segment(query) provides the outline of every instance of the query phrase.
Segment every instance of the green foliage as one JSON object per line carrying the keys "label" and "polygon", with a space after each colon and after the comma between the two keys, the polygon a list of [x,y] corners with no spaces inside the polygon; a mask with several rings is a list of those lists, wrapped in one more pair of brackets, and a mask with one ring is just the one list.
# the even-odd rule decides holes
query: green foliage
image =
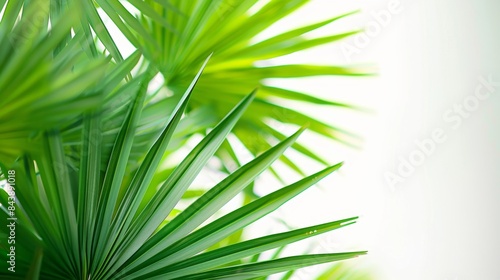
{"label": "green foliage", "polygon": [[[179,148],[189,136],[212,127],[244,95],[255,88],[259,88],[256,98],[233,132],[252,154],[257,155],[270,147],[271,143],[283,139],[282,126],[290,124],[299,127],[307,123],[311,131],[354,146],[357,137],[330,123],[325,123],[299,112],[299,106],[285,106],[281,100],[293,101],[320,106],[355,108],[351,105],[318,98],[311,92],[301,92],[268,85],[266,79],[274,78],[283,79],[327,75],[368,75],[371,71],[366,67],[319,65],[278,65],[266,62],[270,59],[334,42],[357,33],[357,30],[315,38],[306,37],[309,32],[324,27],[352,14],[348,13],[291,30],[269,38],[255,40],[270,27],[309,1],[272,0],[262,5],[255,0],[232,1],[228,0],[158,1],[154,0],[121,2],[105,0],[92,1],[56,0],[4,1],[5,11],[1,25],[3,62],[0,69],[5,83],[18,68],[29,69],[37,79],[19,75],[17,81],[24,81],[25,86],[10,95],[8,85],[0,85],[2,97],[2,104],[15,100],[14,108],[27,104],[33,108],[22,111],[38,117],[34,112],[42,115],[36,126],[29,122],[30,117],[25,117],[24,125],[11,124],[17,128],[25,126],[24,132],[7,127],[1,135],[10,146],[0,151],[7,161],[29,144],[29,139],[34,136],[27,131],[41,131],[40,125],[59,126],[74,117],[99,100],[92,99],[89,92],[102,90],[104,95],[121,97],[128,88],[113,93],[114,86],[90,90],[92,84],[98,81],[104,71],[117,72],[109,66],[116,63],[123,73],[115,74],[113,82],[119,81],[120,75],[132,72],[135,66],[149,67],[151,80],[158,70],[164,78],[164,86],[148,97],[148,103],[137,132],[141,137],[134,144],[131,161],[139,162],[167,120],[164,110],[172,110],[203,60],[213,52],[212,58],[193,95],[193,99],[186,111],[191,117],[175,137],[177,145],[171,149]],[[106,144],[102,152],[109,156],[114,138],[123,119],[123,106],[115,107],[119,100],[107,100],[115,114],[109,116],[103,128]],[[124,59],[106,23],[108,17],[137,51],[126,60],[126,65],[121,65]],[[78,144],[82,118],[62,130],[62,134],[69,144]],[[29,64],[23,62],[36,50],[38,58],[48,60],[57,59],[65,63],[61,68],[65,73],[53,71],[39,61],[31,59]],[[295,143],[292,148],[318,162],[328,164],[325,159],[309,150],[308,146]],[[77,83],[71,84],[59,91],[48,88],[62,83],[55,81],[64,78],[61,74],[71,74]],[[26,52],[13,52],[18,46],[12,44],[17,38],[26,38],[39,44],[26,44]],[[46,31],[49,18],[59,32],[47,33],[50,43],[34,40]],[[100,43],[113,62],[106,65],[97,63],[102,60]],[[282,156],[281,161],[300,173],[300,169],[287,158]],[[225,144],[217,156],[232,155]],[[30,90],[30,86],[37,88],[37,94],[23,94],[23,90]],[[45,56],[37,49],[42,43],[46,52],[53,52]],[[87,56],[75,49],[69,49],[67,45],[83,48]],[[59,99],[47,98],[49,92],[53,95],[60,95]],[[3,117],[4,122],[13,117],[12,113]],[[72,67],[82,66],[81,72],[75,72]],[[25,102],[14,96],[25,96]],[[16,22],[18,15],[25,21]],[[77,63],[76,57],[86,62]],[[137,65],[142,54],[145,58]],[[70,27],[76,35],[71,36]],[[259,66],[263,61],[268,66]],[[94,59],[96,64],[87,63]]]}
{"label": "green foliage", "polygon": [[[119,2],[121,1],[98,0],[93,4],[89,1],[60,0],[51,6],[51,11],[72,5],[81,10],[83,15],[73,23],[74,30],[80,33],[88,45],[87,52],[94,57],[100,52],[94,40],[103,45],[105,50],[116,63],[123,60],[119,45],[110,34],[109,25],[103,23],[110,20],[139,53],[144,56],[143,65],[163,75],[164,85],[154,95],[154,102],[148,103],[143,122],[148,124],[146,129],[139,128],[138,133],[143,136],[134,146],[133,161],[139,161],[166,121],[164,108],[172,109],[189,83],[191,78],[207,56],[213,53],[212,58],[197,86],[187,110],[197,122],[175,136],[178,148],[189,135],[202,132],[211,127],[247,93],[255,88],[259,88],[256,98],[235,129],[233,133],[253,155],[257,155],[270,147],[271,143],[283,139],[283,125],[301,126],[308,122],[310,131],[350,145],[357,145],[357,137],[334,124],[320,121],[300,112],[298,106],[284,105],[288,101],[295,101],[316,106],[328,106],[355,109],[352,105],[319,98],[312,92],[302,92],[269,85],[266,79],[283,79],[322,76],[354,76],[371,75],[369,67],[353,66],[274,64],[268,60],[337,41],[360,32],[356,30],[315,38],[308,37],[309,32],[327,26],[352,14],[335,15],[330,18],[297,28],[269,38],[257,39],[268,28],[306,4],[308,0],[273,0],[262,3],[256,0],[215,0],[211,1],[201,0],[186,1],[178,0],[160,1],[154,0]],[[328,161],[311,151],[307,146],[296,143],[292,148],[310,158],[326,165]],[[117,113],[113,118],[116,122],[104,127],[106,135],[113,139],[123,114]],[[282,156],[281,161],[296,171],[301,172],[288,158]],[[72,131],[64,132],[65,138],[77,141],[78,135]],[[229,150],[225,144],[217,156]]]}
{"label": "green foliage", "polygon": [[[268,123],[269,119],[299,127],[307,123],[312,131],[343,141],[349,135],[329,124],[323,123],[283,105],[276,98],[326,106],[351,107],[347,105],[315,97],[311,94],[268,86],[264,80],[268,78],[292,78],[325,75],[366,75],[366,70],[353,67],[317,65],[273,65],[262,67],[255,63],[342,39],[357,31],[311,39],[303,35],[350,14],[338,16],[259,41],[254,38],[308,1],[273,0],[256,9],[257,1],[191,1],[137,0],[124,2],[112,0],[79,1],[73,0],[0,0],[0,117],[0,154],[1,178],[6,178],[6,170],[15,170],[16,273],[7,271],[10,246],[0,243],[0,277],[7,279],[252,279],[316,264],[348,259],[366,253],[356,252],[297,256],[260,261],[252,257],[264,252],[354,223],[356,217],[244,241],[242,232],[248,225],[270,213],[339,168],[342,164],[336,164],[262,197],[257,197],[251,193],[256,178],[278,160],[301,172],[283,153],[289,147],[326,165],[326,161],[296,142],[303,129],[289,137]],[[188,189],[214,155],[223,161],[236,163],[236,170],[225,170],[229,175],[207,191]],[[164,163],[196,133],[204,137],[175,168],[165,167]],[[104,13],[136,50],[124,58],[105,21]],[[257,157],[242,165],[227,138],[231,132]],[[218,218],[213,217],[220,208],[242,192],[248,193],[241,207]],[[9,208],[11,189],[0,188],[0,219],[5,221],[14,213]],[[165,82],[158,88],[152,87],[159,73]],[[6,240],[10,232],[3,226],[0,232],[1,240]],[[186,198],[195,199],[188,207],[177,207]]]}
{"label": "green foliage", "polygon": [[[43,8],[42,1],[31,1],[23,6],[21,1],[7,1],[0,27],[0,105],[0,139],[2,146],[0,150],[0,163],[11,164],[19,155],[28,150],[32,151],[40,147],[35,147],[30,139],[37,137],[37,132],[50,128],[67,125],[84,111],[98,104],[101,98],[97,91],[88,88],[99,83],[103,74],[113,68],[104,57],[89,60],[81,51],[80,37],[76,36],[70,39],[66,37],[72,26],[76,15],[72,12],[68,12],[54,23],[51,32],[47,32],[48,7]],[[21,20],[17,20],[21,8],[23,8]]]}
{"label": "green foliage", "polygon": [[[16,275],[21,279],[27,271],[39,271],[42,279],[168,279],[248,279],[316,264],[356,257],[365,252],[355,252],[291,257],[263,262],[225,266],[234,261],[351,224],[355,218],[315,226],[241,242],[209,251],[205,250],[221,240],[271,212],[339,168],[341,164],[334,165],[256,200],[230,213],[203,225],[220,208],[239,193],[285,151],[300,136],[301,130],[242,167],[205,193],[168,223],[163,223],[202,168],[214,154],[253,99],[255,94],[248,95],[190,152],[159,188],[150,185],[156,170],[188,103],[189,97],[200,75],[200,71],[171,115],[168,122],[128,184],[123,181],[138,122],[142,113],[146,89],[140,86],[127,108],[127,115],[114,144],[110,158],[102,173],[98,167],[101,163],[100,153],[102,143],[93,131],[98,129],[104,112],[99,109],[85,115],[80,169],[74,171],[67,163],[61,135],[57,130],[46,131],[41,140],[42,150],[31,159],[27,154],[15,168],[18,180],[16,184],[17,204],[16,217],[19,217]],[[9,249],[2,247],[0,254],[2,265],[1,275],[12,276],[6,267]],[[141,203],[148,188],[155,188],[157,193],[141,207]],[[6,207],[8,193],[3,189],[3,217],[7,218],[10,212]]]}
{"label": "green foliage", "polygon": [[[259,88],[256,98],[233,132],[251,153],[256,155],[266,150],[275,139],[282,139],[282,124],[301,126],[308,122],[310,130],[333,139],[346,143],[355,144],[353,135],[329,123],[324,123],[297,111],[298,107],[289,107],[279,100],[293,101],[320,106],[355,108],[349,105],[315,97],[313,92],[300,92],[268,85],[266,79],[300,78],[305,77],[346,75],[351,76],[368,75],[370,70],[366,67],[319,65],[306,65],[272,64],[267,60],[340,40],[357,33],[358,30],[316,38],[307,38],[309,32],[328,25],[353,13],[348,13],[285,32],[276,36],[265,39],[257,39],[261,33],[308,2],[304,0],[278,0],[268,1],[262,6],[257,0],[244,0],[240,1],[218,0],[211,1],[199,0],[188,1],[172,0],[173,9],[148,1],[169,22],[167,26],[145,16],[141,17],[144,27],[153,30],[152,35],[158,48],[148,43],[148,50],[153,50],[145,56],[157,66],[165,81],[165,86],[175,95],[180,95],[199,65],[212,52],[212,58],[197,86],[188,110],[192,110],[209,105],[212,109],[211,114],[221,117],[244,95],[255,88]],[[313,153],[305,146],[297,143],[291,148],[317,161],[326,164],[325,160]],[[283,162],[293,169],[300,172],[293,163],[285,158],[280,158]],[[251,14],[248,9],[255,9]]]}

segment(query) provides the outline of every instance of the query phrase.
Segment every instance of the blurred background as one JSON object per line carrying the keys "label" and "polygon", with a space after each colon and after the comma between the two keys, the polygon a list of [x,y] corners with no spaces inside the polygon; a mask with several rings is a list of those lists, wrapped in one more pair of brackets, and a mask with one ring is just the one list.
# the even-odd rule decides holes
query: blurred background
{"label": "blurred background", "polygon": [[[315,0],[268,31],[270,35],[289,25],[298,25],[361,8],[361,13],[325,29],[352,30],[353,26],[364,27],[366,31],[342,42],[281,58],[285,61],[342,64],[376,64],[379,76],[366,78],[319,78],[288,81],[281,86],[293,88],[312,88],[327,99],[344,101],[368,108],[374,112],[333,111],[303,108],[304,112],[321,119],[336,120],[365,139],[359,150],[335,144],[309,133],[302,137],[315,141],[317,150],[332,162],[345,161],[342,172],[328,178],[317,188],[305,193],[301,199],[292,200],[271,217],[254,225],[255,234],[271,232],[283,226],[275,221],[284,218],[290,226],[296,227],[359,215],[360,223],[295,246],[291,254],[305,251],[320,252],[366,249],[369,255],[353,261],[356,268],[370,271],[380,279],[394,280],[407,279],[451,280],[474,279],[500,279],[497,253],[500,248],[500,219],[496,216],[499,212],[500,178],[497,171],[500,166],[500,39],[498,35],[500,2],[491,0],[395,1],[390,0],[348,1]],[[320,266],[300,270],[293,279],[310,279],[324,268]],[[318,168],[305,160],[298,163],[311,173]],[[273,187],[271,177],[261,179],[259,188]]]}

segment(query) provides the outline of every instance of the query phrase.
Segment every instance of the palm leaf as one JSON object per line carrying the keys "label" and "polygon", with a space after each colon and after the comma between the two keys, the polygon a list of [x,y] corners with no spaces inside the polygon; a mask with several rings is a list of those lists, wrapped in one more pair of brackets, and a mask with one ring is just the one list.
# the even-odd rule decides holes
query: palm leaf
{"label": "palm leaf", "polygon": [[[168,122],[130,181],[123,181],[142,111],[146,90],[144,85],[137,88],[115,141],[110,158],[103,169],[100,154],[104,142],[99,133],[100,120],[106,117],[106,104],[84,113],[80,167],[74,167],[69,163],[64,147],[64,139],[59,130],[51,129],[43,133],[40,143],[44,148],[17,161],[14,169],[18,175],[16,217],[19,216],[19,238],[24,238],[17,246],[19,265],[15,280],[29,275],[44,279],[248,279],[310,265],[352,258],[365,252],[357,252],[298,256],[268,261],[232,265],[243,258],[351,224],[355,218],[348,219],[240,242],[210,251],[205,251],[213,245],[273,211],[339,168],[341,164],[334,165],[256,200],[203,226],[218,209],[239,193],[276,160],[294,143],[302,131],[298,132],[240,168],[201,196],[169,222],[164,223],[174,208],[207,161],[213,156],[254,98],[255,93],[247,96],[193,149],[171,174],[148,203],[141,205],[160,162],[187,106],[189,98],[201,74],[200,70],[170,116]],[[2,246],[0,259],[5,269],[8,249]],[[151,71],[137,75],[140,80],[149,81]],[[9,215],[8,209],[2,207],[3,216]],[[0,275],[13,277],[3,270]],[[3,228],[1,234],[8,234]]]}
{"label": "palm leaf", "polygon": [[[373,72],[368,66],[300,65],[271,64],[268,60],[341,40],[358,32],[354,30],[317,38],[308,37],[309,32],[326,27],[357,12],[351,12],[339,15],[290,30],[269,38],[259,39],[262,32],[306,4],[308,0],[272,0],[263,5],[254,0],[235,1],[231,0],[208,1],[204,0],[184,1],[175,0],[158,2],[149,0],[137,6],[136,0],[132,2],[140,13],[139,17],[143,27],[151,33],[137,48],[144,54],[147,61],[157,66],[165,81],[164,87],[178,98],[169,98],[171,103],[177,101],[195,73],[192,69],[197,69],[209,54],[214,53],[211,61],[193,94],[192,101],[187,109],[188,113],[199,108],[212,107],[212,112],[206,112],[206,116],[220,118],[235,105],[242,96],[256,87],[260,88],[251,109],[246,112],[237,128],[244,128],[250,134],[260,134],[267,145],[245,146],[255,155],[262,153],[269,145],[268,138],[277,133],[281,133],[279,127],[272,125],[265,131],[258,130],[270,120],[291,124],[311,122],[316,123],[311,129],[319,134],[352,146],[358,146],[359,139],[333,123],[324,123],[300,113],[299,106],[286,107],[278,98],[287,101],[297,101],[315,106],[332,106],[342,108],[358,109],[355,106],[321,98],[313,92],[301,92],[268,85],[266,79],[272,78],[283,79],[322,76],[356,76],[369,75]],[[318,155],[298,148],[297,151],[321,163],[327,162]],[[161,120],[164,116],[161,110],[151,109],[151,115]],[[292,169],[298,171],[291,163],[284,158],[280,159]],[[281,112],[288,112],[298,117],[285,118]],[[266,108],[255,110],[261,104],[266,104]],[[207,122],[205,128],[210,128],[214,123]],[[124,19],[130,16],[123,10]],[[258,66],[265,62],[266,66]],[[243,136],[237,135],[241,141]]]}
{"label": "palm leaf", "polygon": [[[255,0],[235,1],[231,0],[203,1],[132,1],[128,5],[116,0],[78,1],[56,1],[49,7],[42,1],[6,1],[7,7],[3,22],[7,30],[15,24],[15,20],[23,5],[36,8],[47,13],[52,21],[67,20],[66,29],[61,30],[57,50],[71,40],[69,26],[78,33],[88,55],[94,57],[99,56],[99,50],[94,41],[99,41],[115,62],[122,63],[123,56],[103,17],[108,17],[137,51],[127,65],[144,55],[143,64],[154,72],[160,71],[165,81],[164,88],[172,92],[175,96],[167,98],[161,92],[156,101],[148,104],[141,122],[146,125],[139,127],[136,132],[142,138],[134,143],[131,160],[138,164],[144,157],[148,147],[158,135],[168,119],[163,109],[176,104],[197,68],[210,53],[214,54],[195,90],[186,114],[195,116],[204,108],[204,120],[192,129],[178,132],[174,137],[178,148],[188,136],[204,131],[215,124],[215,120],[223,117],[245,93],[260,87],[251,109],[246,112],[236,129],[250,130],[245,134],[261,135],[262,145],[244,145],[255,155],[263,152],[269,145],[269,139],[281,133],[279,126],[267,124],[270,119],[279,123],[301,125],[308,122],[313,124],[310,130],[352,146],[357,146],[358,138],[335,125],[318,121],[313,118],[305,116],[298,111],[299,106],[286,107],[278,98],[312,104],[316,106],[334,106],[346,108],[357,108],[351,105],[319,98],[312,92],[301,92],[268,85],[265,80],[269,78],[283,79],[324,75],[365,75],[371,73],[367,67],[320,65],[281,65],[257,66],[260,62],[340,40],[357,32],[357,30],[315,38],[306,37],[309,32],[326,27],[354,13],[346,13],[290,30],[269,38],[255,39],[270,26],[292,13],[308,2],[304,0],[297,1],[273,0],[260,7]],[[123,119],[125,107],[116,108],[110,103],[116,113],[105,120],[102,129],[107,143],[103,148],[103,163],[110,157],[112,145]],[[62,132],[66,139],[72,139],[69,143],[78,144],[82,121],[80,120]],[[122,105],[133,90],[125,87],[113,88],[107,87],[105,93],[115,92]],[[325,160],[303,145],[297,143],[293,148],[310,158],[324,164]],[[82,17],[64,16],[65,8],[72,5],[72,10],[81,11]],[[295,171],[301,171],[283,156],[282,161]],[[5,156],[12,158],[18,150],[9,148]],[[132,67],[125,67],[127,74],[131,73]],[[263,125],[268,126],[265,131],[259,130]],[[152,64],[158,69],[153,71]],[[97,71],[90,71],[98,76]],[[86,104],[79,99],[79,104]]]}
{"label": "palm leaf", "polygon": [[[178,1],[172,2],[186,17],[166,11],[167,17],[177,27],[178,35],[158,26],[158,30],[163,30],[156,39],[162,45],[158,55],[162,59],[156,60],[165,79],[166,86],[175,93],[182,91],[188,81],[186,78],[192,75],[192,68],[197,66],[208,53],[214,52],[212,60],[193,95],[192,109],[205,104],[214,104],[216,114],[220,116],[232,106],[237,98],[257,85],[262,88],[258,93],[252,107],[243,117],[239,127],[248,122],[252,124],[244,127],[251,134],[262,134],[264,139],[274,133],[279,133],[279,129],[274,126],[270,127],[271,132],[257,130],[270,119],[285,123],[307,122],[302,117],[295,122],[290,119],[285,120],[279,112],[285,111],[298,114],[297,107],[287,108],[275,97],[306,103],[346,107],[352,106],[315,97],[313,92],[299,92],[267,86],[265,79],[274,78],[292,78],[325,75],[365,75],[370,73],[366,67],[307,65],[274,65],[262,67],[255,64],[262,61],[304,50],[339,40],[358,32],[356,31],[310,39],[304,36],[309,32],[325,26],[352,14],[348,13],[282,33],[276,36],[258,41],[253,40],[265,29],[305,4],[308,1],[290,1],[272,0],[251,14],[247,12],[257,1],[199,1],[189,4]],[[351,142],[357,140],[331,124],[321,123],[315,120],[308,120],[318,124],[314,131],[331,138],[346,142]],[[245,146],[254,154],[262,153],[266,146],[249,146]],[[266,110],[255,110],[257,104],[268,104]],[[202,6],[205,13],[199,14]],[[285,161],[292,169],[297,169]]]}
{"label": "palm leaf", "polygon": [[[192,280],[212,279],[239,280],[252,279],[263,276],[291,270],[308,266],[353,258],[363,254],[366,252],[347,252],[349,253],[322,254],[303,256],[297,256],[262,262],[236,266],[218,269],[218,270],[185,276],[181,278],[175,278],[175,280],[187,279]],[[162,279],[157,277],[152,279]]]}
{"label": "palm leaf", "polygon": [[[23,1],[7,1],[5,10],[0,23],[0,40],[2,47],[0,54],[0,105],[3,109],[0,113],[0,140],[2,144],[0,151],[0,162],[9,165],[20,155],[25,151],[39,148],[33,139],[37,137],[39,132],[49,128],[60,127],[67,125],[73,121],[84,111],[97,105],[101,99],[93,87],[109,67],[106,60],[102,58],[90,59],[79,51],[81,36],[77,35],[69,40],[65,37],[71,27],[78,18],[78,14],[68,12],[55,22],[49,32],[43,22],[48,20],[48,14],[41,12],[38,5],[40,1],[32,1],[21,10]],[[32,17],[43,20],[38,25],[33,22]],[[64,46],[65,51],[55,51],[58,46]],[[25,33],[29,29],[34,33]]]}
{"label": "palm leaf", "polygon": [[[1,279],[134,279],[138,278],[177,279],[249,279],[316,264],[355,257],[365,252],[297,256],[260,262],[256,259],[248,263],[244,258],[306,238],[350,224],[352,218],[246,241],[242,241],[242,229],[273,211],[341,166],[334,165],[263,197],[253,195],[253,181],[265,170],[275,171],[270,165],[278,159],[300,173],[300,169],[284,153],[288,146],[322,163],[328,162],[296,142],[302,130],[289,137],[267,123],[266,119],[301,126],[307,123],[313,131],[350,144],[353,135],[330,124],[320,122],[276,101],[276,97],[320,105],[347,107],[353,106],[315,97],[310,94],[266,85],[265,78],[289,78],[324,75],[365,75],[365,68],[324,65],[284,65],[256,66],[258,62],[338,40],[355,33],[349,32],[308,40],[304,34],[333,22],[348,14],[319,22],[259,41],[254,40],[262,31],[308,2],[274,0],[250,13],[257,1],[178,1],[132,1],[102,0],[90,1],[0,0],[3,13],[0,23],[0,102],[1,178],[5,179],[6,169],[16,170],[16,233],[19,240],[16,247],[16,274],[7,273],[9,247],[0,245]],[[187,208],[175,208],[186,195],[193,181],[213,156],[229,159],[236,165],[225,169],[230,175],[212,188],[196,194],[197,199]],[[205,136],[176,168],[170,170],[160,165],[192,135],[200,132]],[[242,166],[226,137],[232,132],[257,158]],[[137,51],[124,58],[109,29],[108,17]],[[212,216],[225,204],[241,192],[246,194],[244,206],[217,219]],[[12,199],[6,187],[0,190],[0,216],[5,219],[13,215],[7,206]],[[160,72],[165,82],[159,89],[151,90],[150,85]],[[206,57],[213,52],[211,63],[206,66]],[[2,228],[0,236],[6,238],[8,229]],[[194,72],[201,64],[204,74]],[[174,95],[166,97],[166,89]]]}

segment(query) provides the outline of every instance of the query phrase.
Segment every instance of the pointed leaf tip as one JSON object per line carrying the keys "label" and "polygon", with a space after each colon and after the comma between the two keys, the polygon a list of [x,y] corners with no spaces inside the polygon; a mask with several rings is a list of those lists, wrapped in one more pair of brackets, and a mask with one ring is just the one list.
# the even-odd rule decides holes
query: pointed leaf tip
{"label": "pointed leaf tip", "polygon": [[251,103],[255,99],[257,92],[257,88],[253,90],[246,96],[245,97],[242,102],[246,102]]}
{"label": "pointed leaf tip", "polygon": [[255,97],[259,89],[259,87],[255,87],[257,88],[254,88],[250,94],[251,95]]}
{"label": "pointed leaf tip", "polygon": [[333,165],[330,167],[328,168],[331,169],[333,171],[334,171],[341,168],[344,164],[344,161],[342,161],[338,163],[334,165]]}

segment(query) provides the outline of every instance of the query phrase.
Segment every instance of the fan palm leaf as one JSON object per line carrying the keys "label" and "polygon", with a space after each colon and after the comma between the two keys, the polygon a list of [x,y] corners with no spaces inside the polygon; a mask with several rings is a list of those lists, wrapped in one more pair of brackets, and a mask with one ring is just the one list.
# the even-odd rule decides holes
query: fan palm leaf
{"label": "fan palm leaf", "polygon": [[[239,193],[276,160],[294,143],[303,130],[299,131],[240,168],[205,193],[168,223],[163,223],[207,162],[213,156],[254,98],[255,92],[243,98],[214,129],[208,133],[174,170],[160,187],[153,186],[157,191],[147,203],[141,204],[159,165],[188,104],[190,96],[200,76],[200,70],[170,115],[168,122],[129,182],[124,179],[137,128],[144,105],[147,90],[144,84],[138,87],[133,95],[133,102],[128,102],[126,117],[115,140],[109,161],[101,169],[101,151],[103,142],[100,133],[101,120],[110,112],[101,106],[84,113],[80,167],[75,169],[69,164],[60,130],[54,129],[46,130],[39,141],[43,148],[33,153],[27,153],[12,167],[18,177],[14,188],[4,186],[0,196],[4,218],[17,217],[17,242],[14,249],[16,256],[16,275],[7,270],[9,253],[13,247],[0,246],[2,265],[1,275],[7,279],[21,279],[29,275],[43,279],[216,279],[249,279],[311,265],[352,258],[365,253],[358,252],[297,256],[268,261],[236,265],[230,265],[236,261],[278,247],[352,224],[357,218],[351,218],[240,242],[214,250],[206,250],[216,243],[273,211],[339,168],[341,164],[334,165],[269,194],[216,219],[211,219],[212,215]],[[137,79],[149,80],[150,75],[146,72],[138,75]],[[15,209],[8,209],[10,197],[15,197]],[[9,234],[6,229],[1,229],[4,238]]]}
{"label": "fan palm leaf", "polygon": [[[10,246],[0,246],[2,279],[133,279],[142,278],[175,279],[250,279],[305,266],[355,257],[365,252],[354,252],[293,257],[259,262],[243,262],[244,258],[351,224],[356,218],[347,219],[242,242],[242,230],[248,225],[273,211],[342,166],[337,164],[260,198],[252,194],[253,181],[276,160],[281,160],[297,171],[302,172],[283,152],[289,147],[323,163],[328,162],[296,142],[302,130],[289,137],[266,121],[270,119],[298,126],[308,123],[311,130],[340,140],[347,134],[329,124],[322,123],[276,101],[276,97],[322,105],[351,107],[345,104],[320,99],[309,94],[268,86],[265,78],[286,78],[325,75],[365,75],[365,70],[351,67],[311,65],[287,65],[257,66],[257,62],[337,40],[355,33],[351,32],[314,39],[302,38],[303,34],[335,21],[342,17],[336,17],[257,42],[252,41],[267,27],[307,2],[273,0],[258,9],[255,1],[129,1],[130,5],[119,1],[100,0],[94,1],[1,0],[0,41],[2,45],[0,52],[0,142],[1,178],[7,178],[7,170],[16,171],[17,185],[0,189],[1,216],[5,219],[16,217],[16,274],[8,273]],[[224,170],[230,174],[208,191],[190,190],[191,184],[213,155],[237,164]],[[201,131],[204,139],[173,169],[165,169],[161,164],[192,135]],[[103,18],[105,13],[135,48],[131,55],[123,57]],[[257,158],[243,165],[225,137],[232,132]],[[246,192],[245,205],[219,219],[213,216],[221,207],[241,192]],[[177,208],[178,201],[189,196],[198,198],[187,208]],[[165,81],[159,89],[151,87],[159,72]],[[4,227],[0,234],[5,241],[11,232]],[[203,60],[213,52],[211,63],[205,67]],[[193,72],[203,64],[204,74]],[[275,146],[270,137],[282,141]]]}
{"label": "fan palm leaf", "polygon": [[[208,55],[213,53],[212,59],[197,87],[186,111],[197,125],[190,126],[175,136],[179,147],[187,137],[195,133],[204,132],[236,104],[241,97],[258,86],[259,90],[250,110],[246,112],[233,132],[252,154],[257,155],[268,148],[273,139],[283,133],[283,125],[291,124],[300,126],[309,122],[311,131],[350,145],[357,145],[358,137],[333,123],[322,122],[300,112],[300,105],[292,106],[283,101],[297,101],[303,104],[344,108],[356,108],[355,106],[318,97],[314,92],[303,92],[270,85],[266,80],[324,76],[353,76],[368,75],[372,73],[368,67],[335,65],[283,64],[271,63],[272,59],[341,40],[360,31],[356,30],[314,38],[307,37],[310,32],[334,23],[356,12],[346,13],[283,32],[267,38],[261,36],[268,28],[297,10],[309,1],[305,0],[273,0],[269,1],[245,0],[241,1],[227,0],[161,1],[153,0],[124,2],[107,0],[77,2],[83,15],[73,26],[88,44],[87,52],[92,56],[96,56],[100,50],[93,44],[96,39],[116,62],[122,62],[124,56],[119,43],[110,30],[110,25],[115,25],[123,37],[130,42],[136,54],[142,54],[144,65],[153,65],[162,76],[163,86],[147,98],[155,101],[148,104],[142,120],[143,125],[136,132],[143,136],[134,145],[132,161],[139,162],[167,120],[163,108],[172,108],[176,104],[195,73],[193,69],[197,69]],[[109,140],[114,138],[123,119],[123,111],[118,111],[103,129]],[[305,145],[295,143],[292,148],[310,158],[324,164],[328,162]],[[75,1],[65,0],[51,6],[51,15],[57,16],[62,7],[70,5]],[[64,136],[78,141],[78,129],[63,132]],[[284,163],[296,171],[301,171],[288,160],[281,158]],[[245,137],[252,134],[251,141]],[[103,152],[109,155],[109,149]]]}
{"label": "fan palm leaf", "polygon": [[[43,14],[37,28],[46,31],[48,21],[65,23],[57,24],[59,36],[55,52],[73,40],[71,31],[78,34],[80,44],[90,58],[100,57],[100,49],[95,43],[96,39],[119,65],[124,59],[118,43],[110,30],[110,25],[115,25],[119,31],[132,45],[135,50],[132,61],[142,56],[144,65],[153,66],[163,77],[164,86],[149,95],[148,100],[154,97],[155,101],[148,103],[137,134],[142,135],[134,145],[132,161],[138,162],[143,158],[152,139],[158,136],[167,119],[163,108],[173,108],[194,75],[193,69],[197,69],[209,54],[214,53],[211,61],[197,87],[187,110],[193,121],[174,137],[179,147],[187,136],[204,131],[212,126],[245,94],[257,86],[259,90],[255,100],[233,132],[252,154],[256,155],[269,148],[271,141],[283,133],[282,126],[287,124],[298,125],[309,123],[309,130],[350,145],[356,145],[357,139],[353,134],[331,123],[322,122],[300,112],[297,107],[288,105],[280,100],[296,101],[317,106],[356,108],[348,104],[319,98],[312,92],[302,92],[270,85],[265,80],[340,75],[356,76],[370,74],[370,68],[349,66],[274,64],[268,60],[340,40],[360,31],[356,30],[315,38],[306,37],[308,33],[331,24],[354,13],[346,13],[283,32],[275,36],[262,39],[260,35],[271,26],[306,4],[306,0],[274,0],[263,2],[254,0],[234,1],[230,0],[160,1],[153,0],[124,2],[107,0],[81,1],[10,0],[0,3],[6,8],[2,21],[4,37],[10,36],[13,26],[17,26],[16,19],[19,14],[30,24],[36,17],[25,12],[31,7],[39,14]],[[102,152],[109,157],[112,142],[124,117],[123,107],[117,109],[102,129],[108,142]],[[61,132],[72,143],[77,143],[82,123],[81,119]],[[292,148],[310,158],[324,164],[328,162],[305,145],[295,143]],[[80,12],[81,16],[63,14],[68,6]],[[282,161],[295,171],[302,171],[283,156]],[[81,96],[82,89],[72,91],[73,96]],[[135,64],[129,64],[127,71],[132,72]],[[17,149],[8,149],[11,158]],[[88,70],[98,78],[99,71]]]}
{"label": "fan palm leaf", "polygon": [[[93,87],[101,80],[102,75],[114,67],[103,57],[97,57],[90,60],[81,53],[81,36],[76,36],[67,41],[66,34],[70,31],[76,17],[68,13],[53,23],[53,27],[48,33],[47,26],[48,14],[39,8],[40,1],[31,1],[31,4],[22,5],[21,1],[9,1],[5,4],[5,9],[0,22],[0,90],[0,140],[2,144],[0,151],[0,162],[7,164],[11,163],[21,154],[29,149],[36,149],[35,142],[30,140],[37,137],[39,131],[50,128],[61,127],[70,123],[82,112],[98,104],[101,98],[97,88]],[[64,47],[63,51],[57,47]]]}
{"label": "fan palm leaf", "polygon": [[[193,100],[189,106],[188,111],[211,104],[212,113],[220,117],[246,93],[258,85],[259,89],[255,100],[233,132],[249,151],[255,154],[259,154],[269,147],[269,141],[283,130],[275,124],[287,124],[300,125],[309,122],[311,131],[355,146],[356,136],[329,123],[325,123],[303,114],[294,107],[285,106],[279,99],[317,105],[355,108],[350,105],[316,97],[313,92],[301,92],[269,85],[266,79],[280,79],[339,75],[356,76],[370,74],[370,69],[366,67],[300,64],[302,65],[273,64],[268,60],[340,40],[360,31],[356,30],[311,39],[305,36],[309,32],[325,26],[352,14],[348,13],[287,31],[273,37],[259,40],[259,35],[271,26],[308,2],[303,0],[290,1],[276,0],[267,1],[262,6],[260,1],[251,0],[239,1],[222,0],[212,1],[198,0],[194,1],[169,1],[177,9],[168,9],[156,4],[155,9],[175,28],[175,32],[143,16],[144,25],[154,30],[153,36],[160,47],[149,60],[156,64],[165,81],[165,85],[169,92],[179,96],[187,85],[193,72],[209,53],[214,53],[211,61],[193,94]],[[306,147],[297,143],[292,147],[304,155],[323,163],[327,162]],[[282,158],[283,162],[296,171],[298,168]],[[268,124],[271,119],[275,125]]]}

